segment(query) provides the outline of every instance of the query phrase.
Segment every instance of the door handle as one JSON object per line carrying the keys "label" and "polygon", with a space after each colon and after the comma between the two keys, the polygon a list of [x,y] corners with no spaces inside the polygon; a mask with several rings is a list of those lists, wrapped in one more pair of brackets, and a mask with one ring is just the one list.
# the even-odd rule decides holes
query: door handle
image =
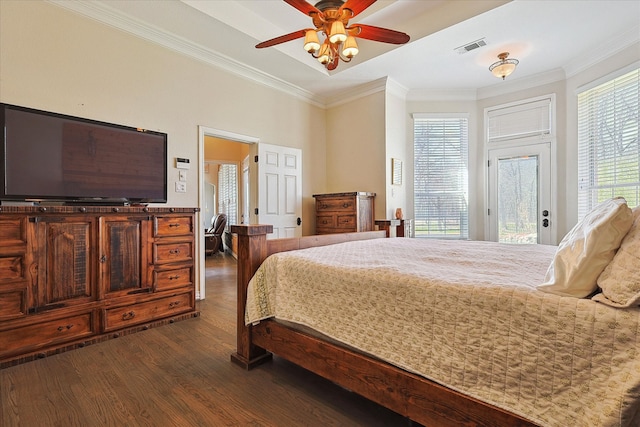
{"label": "door handle", "polygon": [[544,228],[545,226],[545,228],[549,226],[549,220],[545,218],[544,220],[543,218],[542,224]]}
{"label": "door handle", "polygon": [[299,218],[298,216],[296,223],[297,221],[297,225],[300,226],[302,221],[301,220],[300,216]]}

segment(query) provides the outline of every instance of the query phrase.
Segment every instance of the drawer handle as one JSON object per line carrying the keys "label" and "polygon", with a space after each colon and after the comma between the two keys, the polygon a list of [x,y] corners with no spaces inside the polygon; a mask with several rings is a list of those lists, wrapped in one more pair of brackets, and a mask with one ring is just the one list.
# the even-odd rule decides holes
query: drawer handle
{"label": "drawer handle", "polygon": [[181,225],[178,223],[171,223],[173,224],[169,224],[169,227],[173,228],[174,227],[178,227]]}
{"label": "drawer handle", "polygon": [[74,326],[71,324],[69,325],[64,326],[60,326],[56,329],[60,332],[62,332],[62,331],[71,329]]}
{"label": "drawer handle", "polygon": [[343,208],[347,208],[351,205],[348,203],[344,203],[343,206]]}
{"label": "drawer handle", "polygon": [[325,220],[324,219],[323,224],[327,224],[328,222],[329,221]]}
{"label": "drawer handle", "polygon": [[122,316],[122,320],[124,321],[133,319],[135,316],[135,312],[133,311],[128,311],[130,312],[123,313]]}
{"label": "drawer handle", "polygon": [[169,308],[174,308],[178,307],[181,303],[180,301],[176,301],[174,302],[170,302],[169,304]]}
{"label": "drawer handle", "polygon": [[170,275],[169,280],[176,280],[180,278],[180,275],[176,275],[175,276],[171,276]]}
{"label": "drawer handle", "polygon": [[168,252],[173,255],[178,254],[180,253],[180,249],[173,249]]}
{"label": "drawer handle", "polygon": [[321,207],[323,209],[327,209],[328,207],[328,205],[326,204],[322,204]]}

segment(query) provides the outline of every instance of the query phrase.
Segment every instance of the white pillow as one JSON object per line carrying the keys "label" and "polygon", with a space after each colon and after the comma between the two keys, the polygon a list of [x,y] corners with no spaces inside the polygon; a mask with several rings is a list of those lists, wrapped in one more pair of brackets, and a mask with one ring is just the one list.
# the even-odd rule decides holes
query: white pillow
{"label": "white pillow", "polygon": [[588,296],[597,290],[597,278],[611,261],[633,222],[632,213],[624,198],[618,197],[604,201],[587,214],[561,241],[545,277],[545,282],[538,286],[539,290],[560,295],[582,298]]}
{"label": "white pillow", "polygon": [[621,245],[613,259],[607,266],[598,278],[597,282],[603,293],[596,294],[592,299],[615,307],[629,307],[635,305],[640,305],[640,206],[633,209],[634,222],[629,231],[622,241]]}

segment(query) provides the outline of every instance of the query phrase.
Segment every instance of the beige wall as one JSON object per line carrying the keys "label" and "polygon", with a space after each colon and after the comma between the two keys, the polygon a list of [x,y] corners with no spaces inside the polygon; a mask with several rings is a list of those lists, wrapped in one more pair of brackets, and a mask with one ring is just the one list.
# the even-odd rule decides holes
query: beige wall
{"label": "beige wall", "polygon": [[[4,1],[0,2],[0,101],[55,112],[166,132],[169,139],[169,183],[168,206],[198,206],[198,172],[194,167],[188,171],[187,193],[175,193],[172,185],[178,176],[174,157],[190,158],[192,165],[202,162],[198,157],[198,125],[258,138],[265,143],[301,148],[303,152],[303,196],[310,201],[312,193],[325,191],[325,111],[284,93],[227,73],[207,64],[195,60],[48,3],[39,1]],[[303,220],[307,227],[313,222],[314,212],[306,201]]]}
{"label": "beige wall", "polygon": [[[407,218],[412,218],[412,139],[411,112],[467,112],[470,119],[470,234],[473,239],[484,239],[485,181],[483,138],[483,111],[485,107],[552,93],[556,94],[558,127],[557,154],[557,194],[558,236],[562,237],[577,221],[576,201],[577,167],[576,92],[577,88],[640,59],[640,46],[636,44],[558,82],[471,101],[405,101],[393,86],[325,110],[286,94],[231,74],[45,2],[1,0],[0,5],[0,101],[99,120],[166,132],[169,136],[169,206],[198,206],[198,175],[193,168],[188,172],[187,193],[174,193],[172,183],[179,173],[174,166],[174,157],[186,157],[198,165],[198,126],[259,138],[261,142],[300,148],[303,154],[303,235],[315,232],[313,194],[327,192],[376,191],[376,218],[389,217],[396,207],[403,207]],[[404,181],[401,187],[390,186],[390,160],[393,156],[403,160]]]}
{"label": "beige wall", "polygon": [[375,206],[376,218],[383,218],[385,214],[384,197],[386,193],[385,182],[385,121],[384,117],[385,109],[385,92],[382,90],[353,101],[332,108],[327,111],[326,178],[326,193],[363,191],[376,193]]}

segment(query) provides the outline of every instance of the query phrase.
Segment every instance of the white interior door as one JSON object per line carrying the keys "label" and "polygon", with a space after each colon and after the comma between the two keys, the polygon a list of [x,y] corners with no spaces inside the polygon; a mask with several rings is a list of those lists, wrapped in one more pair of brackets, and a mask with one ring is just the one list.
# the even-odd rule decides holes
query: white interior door
{"label": "white interior door", "polygon": [[302,235],[301,229],[302,207],[302,154],[301,149],[258,143],[258,170],[257,174],[258,180],[258,202],[257,223],[273,225],[273,233],[268,238],[298,237]]}
{"label": "white interior door", "polygon": [[488,151],[489,161],[489,195],[487,216],[489,227],[489,239],[495,241],[522,244],[530,243],[553,244],[555,224],[552,206],[552,183],[551,174],[550,143],[540,143],[513,147],[492,149]]}

